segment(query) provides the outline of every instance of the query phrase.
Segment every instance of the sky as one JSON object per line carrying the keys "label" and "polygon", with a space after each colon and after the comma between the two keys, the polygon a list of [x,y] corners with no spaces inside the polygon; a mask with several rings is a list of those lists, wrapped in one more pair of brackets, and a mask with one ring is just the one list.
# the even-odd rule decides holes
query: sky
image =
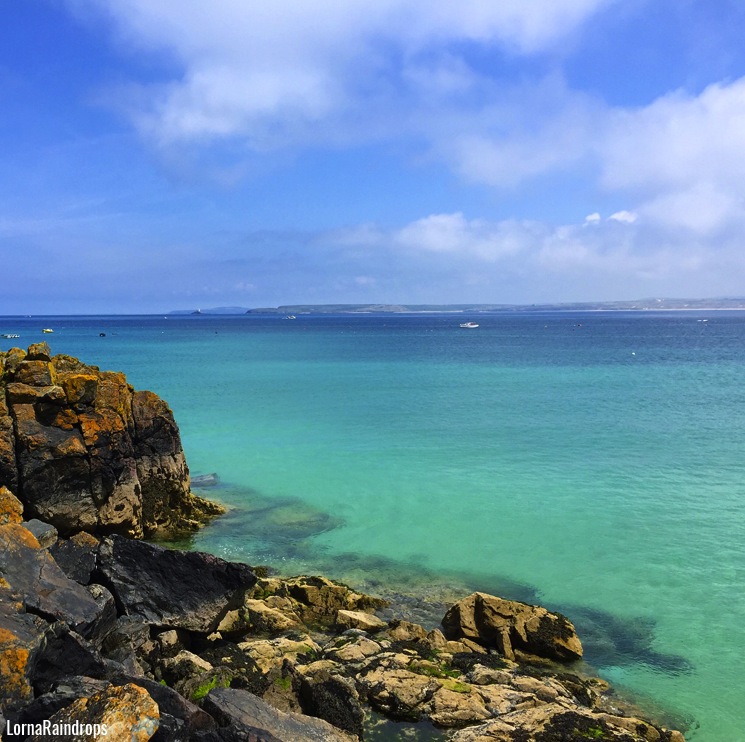
{"label": "sky", "polygon": [[143,313],[224,306],[263,307],[302,303],[539,303],[678,297],[745,296],[745,2],[736,0],[255,0],[0,0],[0,314]]}

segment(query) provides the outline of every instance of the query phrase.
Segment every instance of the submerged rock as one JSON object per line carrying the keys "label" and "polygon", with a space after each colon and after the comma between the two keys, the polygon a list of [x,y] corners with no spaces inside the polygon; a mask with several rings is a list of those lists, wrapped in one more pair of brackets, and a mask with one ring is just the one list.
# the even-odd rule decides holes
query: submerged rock
{"label": "submerged rock", "polygon": [[151,392],[133,390],[122,373],[102,371],[65,355],[52,356],[48,344],[40,343],[25,351],[16,348],[0,354],[0,486],[8,486],[25,506],[27,518],[36,517],[56,527],[65,536],[81,530],[141,537],[161,531],[193,530],[208,519],[224,511],[221,507],[193,495],[178,429],[168,405]]}

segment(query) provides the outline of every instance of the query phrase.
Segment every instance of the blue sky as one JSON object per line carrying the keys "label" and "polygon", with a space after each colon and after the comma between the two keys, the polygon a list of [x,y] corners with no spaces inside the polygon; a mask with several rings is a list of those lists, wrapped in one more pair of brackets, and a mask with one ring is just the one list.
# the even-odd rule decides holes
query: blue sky
{"label": "blue sky", "polygon": [[520,303],[745,295],[745,10],[741,0],[460,0],[274,0],[270,3],[241,0],[5,0],[0,30],[0,250],[4,276],[0,314],[135,312],[232,305],[254,307],[293,303]]}

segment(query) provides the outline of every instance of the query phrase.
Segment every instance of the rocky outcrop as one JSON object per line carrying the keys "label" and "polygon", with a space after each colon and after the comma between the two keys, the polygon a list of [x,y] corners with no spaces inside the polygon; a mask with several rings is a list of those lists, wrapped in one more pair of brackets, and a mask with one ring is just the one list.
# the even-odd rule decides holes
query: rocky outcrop
{"label": "rocky outcrop", "polygon": [[504,599],[477,592],[454,604],[443,619],[444,634],[449,638],[470,640],[488,648],[492,648],[510,660],[515,660],[516,651],[568,662],[582,657],[582,646],[572,623],[563,615],[551,613],[542,607]]}
{"label": "rocky outcrop", "polygon": [[[493,629],[484,630],[483,606],[499,607],[500,620],[516,622],[510,629],[528,637],[549,614],[543,609],[482,594],[466,598],[449,611],[444,633],[402,620],[382,621],[371,613],[383,603],[323,577],[256,578],[251,568],[204,554],[169,550],[116,535],[98,541],[89,535],[80,543],[62,539],[45,550],[21,521],[18,503],[9,492],[0,499],[0,693],[0,713],[11,725],[80,722],[103,725],[120,738],[174,742],[226,742],[234,740],[351,742],[364,736],[370,708],[394,721],[425,721],[453,732],[460,741],[551,742],[592,738],[620,742],[682,742],[681,735],[619,711],[619,704],[603,681],[580,677],[544,659],[527,668],[505,656],[501,647],[492,646]],[[556,648],[543,637],[529,646],[531,653],[555,658]],[[572,643],[562,618],[553,616],[563,645]],[[55,561],[54,553],[68,561],[64,572]],[[76,554],[84,567],[74,569]]]}
{"label": "rocky outcrop", "polygon": [[96,533],[118,533],[133,537],[149,536],[159,531],[192,530],[223,509],[196,496],[190,490],[189,474],[174,418],[166,403],[151,392],[133,390],[122,373],[103,371],[65,355],[52,356],[48,344],[40,343],[23,350],[16,348],[0,354],[0,486],[7,486],[24,504],[27,518],[37,518],[56,527],[64,536],[83,530]]}

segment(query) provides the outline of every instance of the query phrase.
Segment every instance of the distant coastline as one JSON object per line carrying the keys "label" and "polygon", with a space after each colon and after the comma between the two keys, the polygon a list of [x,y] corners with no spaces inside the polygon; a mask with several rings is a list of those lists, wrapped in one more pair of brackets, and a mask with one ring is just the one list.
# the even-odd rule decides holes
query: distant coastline
{"label": "distant coastline", "polygon": [[204,309],[171,310],[170,315],[274,315],[287,316],[329,314],[421,314],[444,313],[462,314],[467,313],[529,312],[606,311],[690,311],[745,310],[745,297],[725,297],[700,299],[652,298],[624,301],[556,303],[536,304],[408,304],[299,304],[257,308],[235,307],[219,307]]}

